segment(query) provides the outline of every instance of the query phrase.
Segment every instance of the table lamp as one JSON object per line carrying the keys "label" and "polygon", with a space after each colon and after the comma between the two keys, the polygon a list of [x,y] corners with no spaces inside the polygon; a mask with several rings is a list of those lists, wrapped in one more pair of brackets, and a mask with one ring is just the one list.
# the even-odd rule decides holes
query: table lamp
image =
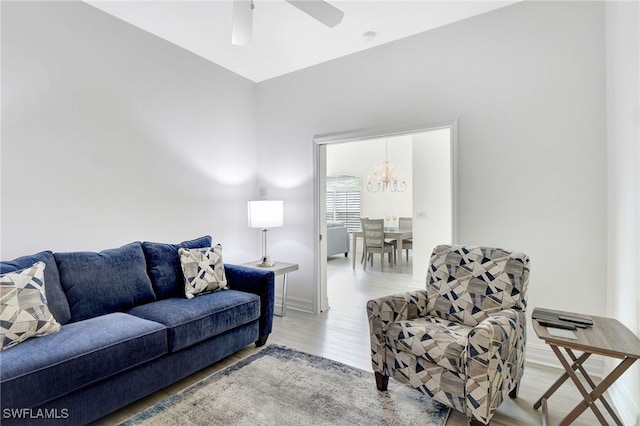
{"label": "table lamp", "polygon": [[283,226],[283,201],[268,200],[248,201],[248,226],[252,228],[262,228],[262,257],[261,262],[256,265],[260,267],[271,267],[275,265],[275,262],[271,262],[267,252],[267,234],[268,228],[279,227]]}

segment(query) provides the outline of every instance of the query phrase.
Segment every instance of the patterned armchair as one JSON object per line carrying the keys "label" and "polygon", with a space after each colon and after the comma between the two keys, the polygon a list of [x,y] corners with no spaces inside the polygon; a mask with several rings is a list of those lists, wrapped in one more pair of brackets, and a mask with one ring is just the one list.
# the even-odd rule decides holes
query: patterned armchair
{"label": "patterned armchair", "polygon": [[366,304],[370,328],[372,364],[378,389],[384,392],[387,388],[389,376],[413,387],[467,416],[472,425],[489,423],[496,409],[508,394],[513,398],[517,397],[518,385],[523,373],[526,334],[525,313],[530,260],[527,255],[495,248],[439,245],[433,251],[426,279],[426,289],[371,300]]}

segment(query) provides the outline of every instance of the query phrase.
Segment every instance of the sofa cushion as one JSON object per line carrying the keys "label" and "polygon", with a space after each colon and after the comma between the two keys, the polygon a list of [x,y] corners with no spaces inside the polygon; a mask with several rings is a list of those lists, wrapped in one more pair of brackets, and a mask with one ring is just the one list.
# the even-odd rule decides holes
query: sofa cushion
{"label": "sofa cushion", "polygon": [[218,292],[210,293],[191,299],[180,297],[166,299],[133,308],[129,313],[136,316],[163,324],[167,327],[169,351],[174,352],[246,323],[256,320],[260,315],[260,298],[254,294],[231,290],[226,290]]}
{"label": "sofa cushion", "polygon": [[32,267],[18,271],[0,275],[0,350],[5,350],[31,337],[48,335],[59,331],[61,326],[55,319],[49,310],[46,302],[44,276],[45,264],[37,261]]}
{"label": "sofa cushion", "polygon": [[30,339],[11,349],[2,353],[2,368],[0,372],[0,385],[2,389],[2,406],[9,408],[32,407],[116,374],[124,370],[133,368],[167,353],[166,329],[163,325],[122,313],[114,313],[64,325],[59,333],[36,339]]}
{"label": "sofa cushion", "polygon": [[180,248],[179,251],[181,267],[185,278],[184,286],[185,290],[185,296],[190,299],[198,295],[220,290],[227,288],[227,284],[222,256],[222,246],[218,243],[215,247],[196,249],[190,249]]}
{"label": "sofa cushion", "polygon": [[67,296],[73,321],[78,321],[114,312],[125,312],[137,305],[147,303],[155,300],[155,295],[149,278],[147,274],[145,259],[140,242],[134,242],[121,247],[102,251],[98,253],[92,252],[78,252],[58,253],[54,254],[60,274],[60,280]]}
{"label": "sofa cushion", "polygon": [[61,285],[58,269],[52,251],[44,251],[36,254],[17,258],[11,261],[0,262],[0,274],[11,272],[28,268],[39,261],[44,262],[45,265],[44,276],[46,297],[48,306],[55,319],[61,324],[65,324],[69,322],[71,317],[68,301]]}
{"label": "sofa cushion", "polygon": [[186,241],[176,244],[172,244],[149,242],[143,242],[142,246],[146,260],[149,276],[158,299],[164,299],[181,295],[184,295],[184,276],[181,269],[178,251],[181,248],[200,248],[211,247],[212,240],[210,236],[205,236],[192,240]]}

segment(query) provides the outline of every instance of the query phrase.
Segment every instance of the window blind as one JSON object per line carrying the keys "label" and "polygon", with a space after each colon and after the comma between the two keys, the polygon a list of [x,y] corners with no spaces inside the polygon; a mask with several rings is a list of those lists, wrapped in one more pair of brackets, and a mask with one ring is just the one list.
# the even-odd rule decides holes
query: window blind
{"label": "window blind", "polygon": [[342,180],[338,177],[327,178],[329,183],[327,187],[326,198],[326,220],[344,223],[349,231],[356,231],[361,229],[360,220],[362,208],[362,199],[361,180],[358,178],[344,176]]}

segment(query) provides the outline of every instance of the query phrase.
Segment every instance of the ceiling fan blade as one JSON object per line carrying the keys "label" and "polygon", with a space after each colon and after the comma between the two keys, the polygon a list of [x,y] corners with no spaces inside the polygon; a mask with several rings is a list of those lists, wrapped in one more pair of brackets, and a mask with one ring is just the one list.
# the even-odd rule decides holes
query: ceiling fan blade
{"label": "ceiling fan blade", "polygon": [[329,27],[334,27],[342,21],[344,14],[343,12],[330,4],[322,0],[286,0],[287,2]]}
{"label": "ceiling fan blade", "polygon": [[251,42],[252,36],[253,0],[234,0],[233,6],[232,29],[232,44],[237,45],[245,45]]}

